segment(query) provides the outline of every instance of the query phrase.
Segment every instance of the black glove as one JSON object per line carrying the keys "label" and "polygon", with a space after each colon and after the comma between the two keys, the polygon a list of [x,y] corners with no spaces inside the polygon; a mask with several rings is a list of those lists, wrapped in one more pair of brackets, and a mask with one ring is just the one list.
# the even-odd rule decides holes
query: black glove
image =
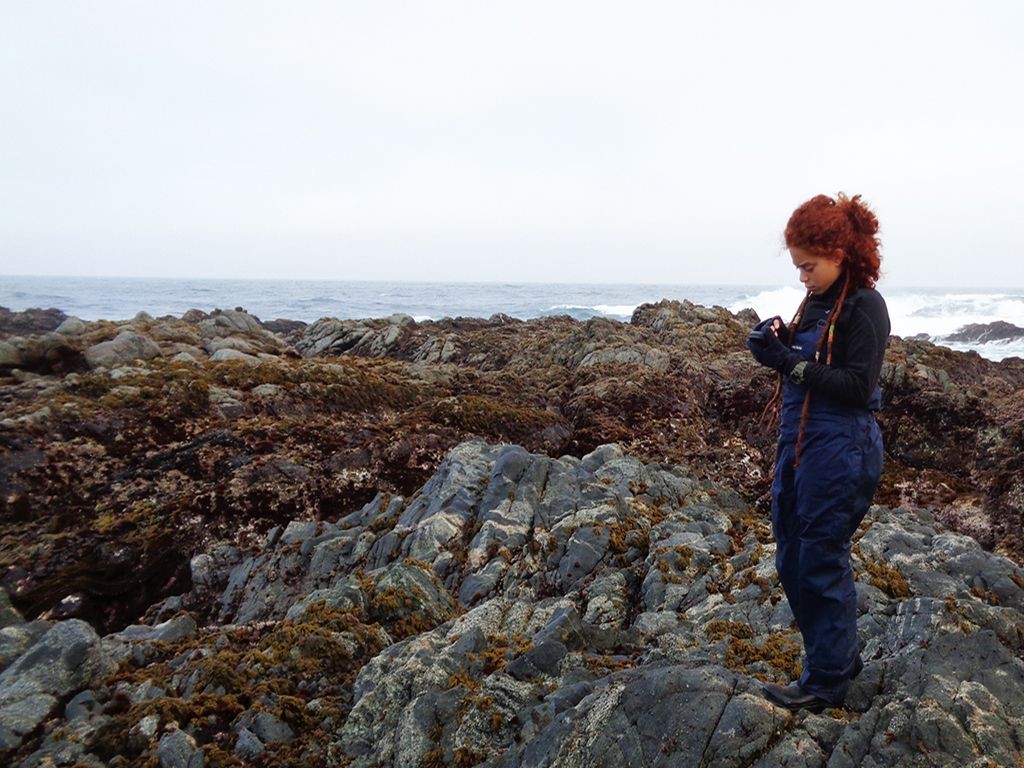
{"label": "black glove", "polygon": [[759,363],[767,367],[782,371],[790,370],[802,358],[782,341],[773,328],[776,324],[788,338],[788,330],[778,317],[763,320],[753,329],[748,337],[747,345],[752,354]]}
{"label": "black glove", "polygon": [[772,333],[773,322],[778,318],[769,318],[759,322],[751,331],[748,336],[747,343],[748,348],[753,354],[755,347],[762,347],[765,342],[765,334]]}
{"label": "black glove", "polygon": [[762,331],[774,332],[775,334],[785,346],[789,346],[790,340],[790,333],[787,325],[780,316],[774,316],[758,323],[751,332]]}

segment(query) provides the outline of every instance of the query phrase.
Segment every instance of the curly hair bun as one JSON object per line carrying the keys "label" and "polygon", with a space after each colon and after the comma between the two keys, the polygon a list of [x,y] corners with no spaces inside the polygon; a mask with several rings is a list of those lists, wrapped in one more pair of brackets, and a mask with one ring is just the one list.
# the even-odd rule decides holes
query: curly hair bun
{"label": "curly hair bun", "polygon": [[845,266],[854,287],[873,287],[880,273],[880,244],[877,236],[879,229],[879,220],[859,195],[849,197],[840,192],[835,198],[824,195],[818,195],[806,201],[793,212],[786,227],[785,240],[787,247],[797,247],[815,253],[826,254],[841,250],[845,255]]}
{"label": "curly hair bun", "polygon": [[862,235],[872,236],[878,233],[879,225],[877,217],[861,200],[861,195],[855,195],[851,198],[847,198],[843,193],[839,193],[836,203],[848,218],[855,232]]}

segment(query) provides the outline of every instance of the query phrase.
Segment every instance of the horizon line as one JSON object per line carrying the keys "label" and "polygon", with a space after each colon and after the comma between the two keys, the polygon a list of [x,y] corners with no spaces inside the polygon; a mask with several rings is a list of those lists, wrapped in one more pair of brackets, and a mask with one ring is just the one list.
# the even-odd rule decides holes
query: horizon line
{"label": "horizon line", "polygon": [[[782,289],[791,287],[796,290],[801,290],[798,286],[786,283],[730,282],[621,281],[617,280],[596,281],[541,280],[460,279],[401,279],[367,278],[251,276],[241,277],[147,275],[99,275],[67,274],[54,275],[19,273],[1,273],[0,278],[24,278],[46,280],[77,279],[94,280],[128,280],[242,282],[285,282],[292,283],[315,282],[344,283],[398,283],[420,285],[456,284],[465,285],[549,285],[612,286],[666,286]],[[879,281],[883,287],[899,289],[915,289],[944,290],[948,292],[971,290],[1005,293],[1010,292],[1024,292],[1024,286],[963,285],[935,284],[885,283],[884,278]]]}

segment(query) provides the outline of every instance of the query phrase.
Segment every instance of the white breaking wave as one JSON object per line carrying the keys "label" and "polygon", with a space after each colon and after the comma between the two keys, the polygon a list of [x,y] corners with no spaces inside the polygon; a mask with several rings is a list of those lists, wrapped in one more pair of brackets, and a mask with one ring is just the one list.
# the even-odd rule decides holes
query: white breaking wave
{"label": "white breaking wave", "polygon": [[633,313],[638,305],[595,305],[593,310],[603,315],[614,317],[620,317],[631,318]]}
{"label": "white breaking wave", "polygon": [[894,292],[887,300],[893,324],[893,332],[902,336],[911,336],[922,333],[934,338],[948,335],[969,324],[983,324],[1001,320],[1024,328],[1024,296],[1008,294],[956,293],[933,295],[910,292]]}
{"label": "white breaking wave", "polygon": [[1024,358],[1024,340],[1016,339],[1008,341],[993,341],[982,344],[971,344],[941,340],[935,342],[941,345],[959,352],[974,351],[986,359],[998,361],[1011,357]]}
{"label": "white breaking wave", "polygon": [[806,291],[792,286],[765,290],[734,302],[726,308],[735,313],[747,308],[753,308],[762,319],[778,315],[788,322],[792,318],[804,297]]}

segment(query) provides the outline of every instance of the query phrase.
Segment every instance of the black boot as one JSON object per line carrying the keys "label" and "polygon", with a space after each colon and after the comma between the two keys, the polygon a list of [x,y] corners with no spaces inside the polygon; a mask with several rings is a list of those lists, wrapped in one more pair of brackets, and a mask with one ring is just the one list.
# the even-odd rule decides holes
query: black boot
{"label": "black boot", "polygon": [[806,691],[797,683],[792,683],[786,687],[772,684],[765,685],[762,690],[767,698],[774,703],[792,711],[805,709],[813,713],[819,713],[826,709],[835,705],[813,694]]}
{"label": "black boot", "polygon": [[864,663],[859,653],[855,660],[855,665],[851,673],[850,678],[851,680],[856,679],[863,669],[864,667]]}

